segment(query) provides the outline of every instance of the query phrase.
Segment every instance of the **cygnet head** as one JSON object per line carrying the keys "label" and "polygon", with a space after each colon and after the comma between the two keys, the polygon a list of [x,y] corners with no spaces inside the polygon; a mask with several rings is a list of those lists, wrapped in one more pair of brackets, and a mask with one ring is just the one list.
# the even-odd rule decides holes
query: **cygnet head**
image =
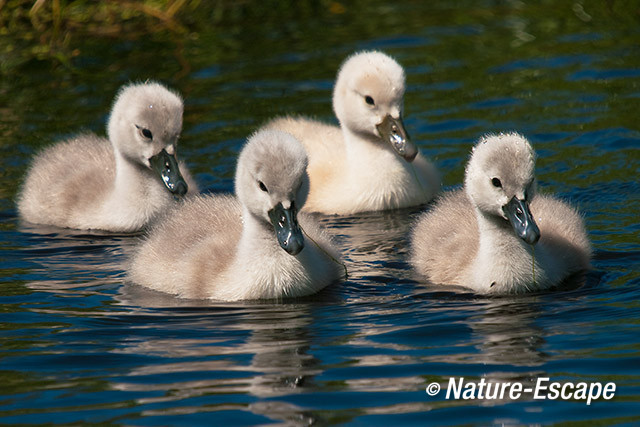
{"label": "cygnet head", "polygon": [[107,129],[110,140],[115,148],[125,159],[148,168],[156,172],[170,192],[180,195],[184,195],[188,188],[180,172],[176,158],[177,146],[182,127],[183,111],[183,103],[181,97],[158,83],[150,82],[146,83],[125,85],[121,88],[113,105]]}
{"label": "cygnet head", "polygon": [[529,204],[535,194],[536,184],[534,172],[535,162],[535,152],[527,140],[522,136],[516,133],[489,135],[482,137],[473,150],[471,157],[467,165],[465,176],[465,188],[468,195],[478,210],[483,214],[500,218],[509,222],[517,235],[529,244],[535,244],[540,236],[540,232],[529,209]]}
{"label": "cygnet head", "polygon": [[351,132],[371,138],[381,139],[383,143],[388,144],[401,156],[410,163],[418,153],[417,147],[411,142],[402,122],[403,100],[405,89],[405,74],[403,68],[393,59],[385,54],[375,51],[366,51],[352,55],[344,62],[339,71],[333,94],[333,106],[335,114],[342,126],[348,128]]}
{"label": "cygnet head", "polygon": [[259,219],[272,225],[280,246],[294,256],[304,248],[304,239],[297,221],[297,212],[305,203],[309,190],[309,180],[306,170],[308,161],[306,153],[300,142],[290,134],[276,130],[261,130],[250,137],[239,156],[235,180],[235,190],[239,199],[250,213]]}

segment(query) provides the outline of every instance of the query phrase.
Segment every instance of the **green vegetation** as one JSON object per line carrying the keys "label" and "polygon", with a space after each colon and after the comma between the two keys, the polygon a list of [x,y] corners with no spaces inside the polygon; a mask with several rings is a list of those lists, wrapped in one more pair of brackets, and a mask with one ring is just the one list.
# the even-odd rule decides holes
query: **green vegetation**
{"label": "green vegetation", "polygon": [[[559,32],[609,31],[615,21],[615,28],[633,35],[640,21],[640,5],[634,0],[588,0],[558,4],[551,0],[528,3],[504,1],[495,2],[461,1],[453,5],[447,1],[422,2],[417,0],[391,2],[381,0],[178,0],[0,0],[0,73],[18,72],[20,67],[32,60],[46,61],[74,70],[74,60],[95,47],[86,43],[92,40],[155,42],[172,45],[180,53],[183,68],[187,66],[184,51],[205,45],[216,53],[244,48],[243,39],[276,39],[283,35],[293,48],[314,49],[321,42],[328,47],[355,37],[363,38],[394,34],[410,34],[422,28],[446,25],[469,26],[498,24],[513,37],[507,46],[513,49],[526,45],[544,55],[548,46],[540,41]],[[470,37],[468,41],[449,48],[448,54],[463,55],[474,49],[495,48],[502,40],[486,40],[481,37]],[[493,49],[497,53],[504,53],[499,49]]]}
{"label": "green vegetation", "polygon": [[33,59],[42,60],[52,60],[70,67],[70,60],[82,53],[78,46],[83,38],[124,39],[136,40],[149,34],[158,35],[172,34],[182,36],[187,32],[184,17],[194,12],[200,2],[191,0],[155,1],[75,1],[53,0],[0,0],[0,56],[2,64],[0,71],[9,72]]}
{"label": "green vegetation", "polygon": [[323,14],[338,15],[345,12],[344,6],[334,1],[289,1],[267,0],[262,1],[240,0],[216,0],[212,1],[190,0],[119,0],[99,1],[81,0],[77,1],[59,0],[0,0],[0,72],[11,72],[32,59],[57,62],[71,69],[71,60],[83,54],[81,47],[87,39],[102,39],[139,41],[145,39],[183,44],[201,36],[210,39],[230,30],[232,35],[241,32],[244,23],[250,22],[268,26],[271,21],[274,25],[290,20],[316,17]]}

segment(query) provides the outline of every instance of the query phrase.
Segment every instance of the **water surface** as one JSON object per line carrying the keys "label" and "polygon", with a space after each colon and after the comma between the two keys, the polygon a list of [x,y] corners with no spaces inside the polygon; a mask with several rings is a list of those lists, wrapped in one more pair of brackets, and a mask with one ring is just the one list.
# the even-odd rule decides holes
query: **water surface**
{"label": "water surface", "polygon": [[[360,425],[565,424],[633,424],[640,421],[640,256],[638,216],[640,209],[640,130],[637,123],[640,104],[640,24],[636,9],[621,2],[526,5],[518,2],[404,2],[352,4],[301,2],[293,10],[251,11],[251,7],[206,31],[172,37],[163,34],[131,39],[76,38],[71,41],[78,52],[65,67],[53,60],[32,59],[7,71],[0,84],[0,260],[1,347],[0,354],[0,423],[161,425],[342,424]],[[442,171],[445,190],[459,186],[471,146],[483,133],[516,130],[530,138],[538,154],[537,174],[541,189],[573,202],[584,215],[595,250],[592,271],[574,288],[520,297],[488,298],[419,282],[407,264],[407,232],[421,208],[344,217],[318,217],[335,236],[346,260],[350,278],[314,296],[293,301],[228,303],[180,300],[136,287],[125,280],[126,259],[139,237],[38,227],[19,222],[13,201],[32,155],[51,142],[87,129],[102,134],[115,90],[130,80],[158,79],[180,91],[186,99],[184,131],[179,151],[206,192],[232,192],[236,157],[246,137],[262,123],[277,114],[299,113],[334,122],[330,97],[336,70],[346,56],[360,49],[380,49],[395,57],[406,69],[405,123],[412,137]],[[445,387],[450,377],[530,384],[544,376],[560,382],[616,382],[615,398],[593,402],[536,400],[527,395],[515,401],[446,400],[443,392],[430,398],[424,388],[434,381]]]}

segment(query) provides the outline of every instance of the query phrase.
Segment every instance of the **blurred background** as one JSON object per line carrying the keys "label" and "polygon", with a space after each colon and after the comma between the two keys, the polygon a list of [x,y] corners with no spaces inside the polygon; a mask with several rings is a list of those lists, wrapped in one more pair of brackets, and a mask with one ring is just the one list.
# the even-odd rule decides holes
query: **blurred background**
{"label": "blurred background", "polygon": [[[184,151],[202,145],[201,154],[225,155],[229,140],[232,147],[265,120],[282,113],[300,113],[334,121],[329,97],[338,66],[351,52],[363,49],[381,49],[394,56],[407,69],[408,85],[405,106],[411,134],[428,150],[430,143],[462,138],[468,143],[484,132],[516,128],[524,132],[589,131],[599,129],[636,129],[640,73],[638,33],[640,3],[628,0],[557,2],[551,1],[524,2],[515,0],[457,1],[345,1],[311,0],[124,1],[2,0],[0,4],[0,139],[10,166],[25,167],[15,155],[84,129],[102,133],[111,102],[118,88],[129,81],[156,79],[181,92],[186,99]],[[196,157],[194,166],[209,187],[228,187],[229,170],[216,171],[216,177],[205,176],[211,171]],[[460,154],[446,149],[431,152],[447,165]],[[453,184],[461,180],[461,168],[444,169],[447,184]],[[16,191],[14,186],[2,190],[7,197]]]}

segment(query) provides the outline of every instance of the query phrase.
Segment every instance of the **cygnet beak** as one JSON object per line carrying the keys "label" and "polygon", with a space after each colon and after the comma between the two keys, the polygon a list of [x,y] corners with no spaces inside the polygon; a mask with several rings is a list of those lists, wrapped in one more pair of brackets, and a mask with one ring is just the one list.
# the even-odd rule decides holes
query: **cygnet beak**
{"label": "cygnet beak", "polygon": [[408,162],[412,162],[418,153],[418,149],[411,141],[406,131],[401,117],[395,118],[391,117],[391,115],[386,115],[383,121],[376,126],[384,142],[388,142],[398,154],[404,158]]}
{"label": "cygnet beak", "polygon": [[304,239],[300,228],[297,221],[297,212],[293,201],[289,209],[285,209],[280,202],[272,209],[268,213],[270,219],[275,230],[276,236],[281,247],[290,254],[296,256],[304,247]]}
{"label": "cygnet beak", "polygon": [[159,175],[167,189],[172,193],[181,196],[187,193],[188,187],[180,172],[178,163],[174,155],[167,154],[167,150],[163,149],[159,153],[149,159],[152,170],[156,172]]}
{"label": "cygnet beak", "polygon": [[529,208],[529,203],[525,200],[520,200],[515,196],[502,208],[505,215],[511,224],[517,236],[524,240],[527,243],[534,246],[540,238],[540,231],[534,220]]}

